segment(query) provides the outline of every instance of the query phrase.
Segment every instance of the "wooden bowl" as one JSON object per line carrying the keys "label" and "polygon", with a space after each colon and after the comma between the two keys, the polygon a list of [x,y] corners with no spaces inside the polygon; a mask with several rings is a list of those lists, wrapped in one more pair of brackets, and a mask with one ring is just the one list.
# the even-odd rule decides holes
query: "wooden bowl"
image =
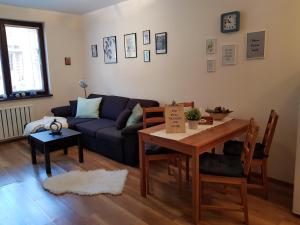
{"label": "wooden bowl", "polygon": [[210,115],[213,119],[214,120],[222,120],[232,112],[228,112],[230,113],[209,113]]}

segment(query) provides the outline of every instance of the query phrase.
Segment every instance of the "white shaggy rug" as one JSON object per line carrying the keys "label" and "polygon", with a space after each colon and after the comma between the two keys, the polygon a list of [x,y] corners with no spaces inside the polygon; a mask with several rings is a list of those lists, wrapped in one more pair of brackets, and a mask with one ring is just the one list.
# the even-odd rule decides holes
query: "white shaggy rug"
{"label": "white shaggy rug", "polygon": [[106,193],[114,195],[117,195],[122,193],[126,180],[128,172],[127,170],[121,170],[109,171],[102,169],[91,171],[72,171],[53,177],[46,179],[43,184],[43,187],[50,192],[54,194],[74,193],[81,195],[93,195],[102,193]]}

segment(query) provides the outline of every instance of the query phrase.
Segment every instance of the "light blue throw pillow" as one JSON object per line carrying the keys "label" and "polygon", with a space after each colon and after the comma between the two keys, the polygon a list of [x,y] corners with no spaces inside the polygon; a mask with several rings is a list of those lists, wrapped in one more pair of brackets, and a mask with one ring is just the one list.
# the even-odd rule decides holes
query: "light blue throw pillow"
{"label": "light blue throw pillow", "polygon": [[136,104],[132,111],[132,112],[127,121],[126,126],[127,127],[131,126],[141,121],[142,119],[143,113],[143,109],[139,103],[137,104]]}
{"label": "light blue throw pillow", "polygon": [[99,118],[99,106],[101,102],[102,98],[85,99],[85,98],[78,97],[77,107],[76,118]]}

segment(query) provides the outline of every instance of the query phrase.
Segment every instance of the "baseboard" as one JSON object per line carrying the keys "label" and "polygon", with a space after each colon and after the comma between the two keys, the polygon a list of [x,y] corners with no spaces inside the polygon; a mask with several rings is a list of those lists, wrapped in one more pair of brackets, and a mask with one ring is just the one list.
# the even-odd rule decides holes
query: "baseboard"
{"label": "baseboard", "polygon": [[[268,177],[268,181],[272,183],[276,184],[290,188],[293,188],[294,186],[294,184],[283,181],[270,177]],[[251,176],[255,177],[256,178],[260,178],[261,175],[260,174],[255,172],[251,172]]]}

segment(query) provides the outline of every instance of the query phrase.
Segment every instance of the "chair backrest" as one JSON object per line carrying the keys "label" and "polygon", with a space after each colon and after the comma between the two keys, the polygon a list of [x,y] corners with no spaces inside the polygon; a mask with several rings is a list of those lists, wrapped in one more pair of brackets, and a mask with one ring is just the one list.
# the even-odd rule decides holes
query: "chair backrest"
{"label": "chair backrest", "polygon": [[275,111],[276,110],[271,110],[271,111],[267,125],[265,131],[262,143],[265,147],[264,149],[264,153],[267,157],[268,156],[270,149],[272,141],[275,131],[275,130],[279,116],[278,115]]}
{"label": "chair backrest", "polygon": [[156,125],[161,124],[165,122],[165,116],[164,118],[165,108],[163,107],[146,107],[148,108],[143,108],[143,128],[147,128],[147,127]]}
{"label": "chair backrest", "polygon": [[258,134],[259,128],[256,124],[253,118],[251,118],[248,127],[248,129],[244,143],[243,150],[242,159],[244,162],[244,175],[246,175],[246,177],[249,173],[252,160]]}

